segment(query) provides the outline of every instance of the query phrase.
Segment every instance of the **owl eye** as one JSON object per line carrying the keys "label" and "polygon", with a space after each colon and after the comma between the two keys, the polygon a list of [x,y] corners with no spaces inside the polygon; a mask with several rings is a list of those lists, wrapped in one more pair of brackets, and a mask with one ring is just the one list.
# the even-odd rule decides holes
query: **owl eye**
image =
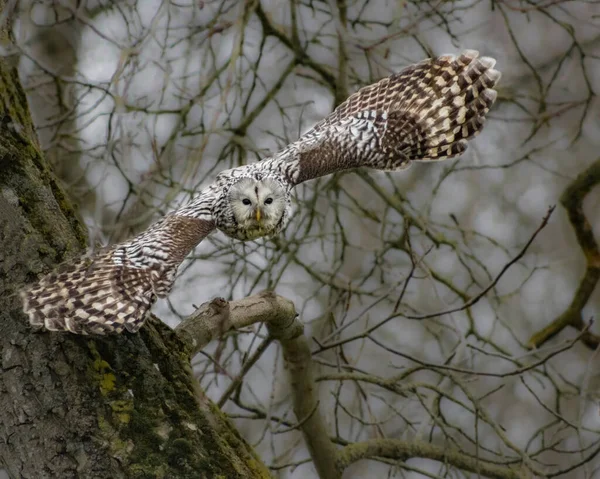
{"label": "owl eye", "polygon": [[270,197],[266,199],[264,203],[267,205],[271,204],[272,202],[273,204],[273,198],[270,198]]}
{"label": "owl eye", "polygon": [[251,203],[251,202],[248,198],[244,198],[242,201],[243,204],[246,205],[250,205]]}

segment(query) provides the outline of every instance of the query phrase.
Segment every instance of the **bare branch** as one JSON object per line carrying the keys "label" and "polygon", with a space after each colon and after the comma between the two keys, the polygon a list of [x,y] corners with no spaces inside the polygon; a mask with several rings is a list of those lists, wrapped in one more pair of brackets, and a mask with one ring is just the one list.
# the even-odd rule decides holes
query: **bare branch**
{"label": "bare branch", "polygon": [[528,342],[529,348],[537,348],[562,331],[565,327],[570,326],[585,333],[582,338],[583,342],[591,348],[596,348],[600,343],[600,338],[588,331],[582,316],[582,311],[596,287],[600,276],[600,250],[594,236],[593,229],[583,210],[583,202],[588,194],[600,181],[600,157],[577,177],[564,191],[561,197],[561,203],[567,211],[571,225],[575,231],[578,243],[586,259],[586,269],[573,298],[567,309],[547,326],[533,335]]}
{"label": "bare branch", "polygon": [[239,300],[228,302],[221,298],[217,298],[200,306],[193,314],[189,316],[177,326],[176,331],[179,336],[188,346],[191,352],[195,354],[206,346],[209,342],[230,330],[243,328],[259,322],[276,322],[285,321],[296,317],[294,305],[291,301],[267,291]]}
{"label": "bare branch", "polygon": [[341,472],[336,463],[336,450],[328,435],[325,419],[320,410],[317,395],[317,388],[313,376],[311,355],[307,340],[303,334],[303,326],[297,318],[287,324],[280,322],[271,322],[267,324],[270,334],[281,344],[288,371],[288,375],[292,391],[294,412],[298,420],[316,469],[321,479],[334,479],[341,478]]}
{"label": "bare branch", "polygon": [[338,467],[342,469],[360,460],[380,457],[402,461],[417,457],[429,459],[448,464],[466,471],[497,479],[522,479],[533,477],[526,469],[499,465],[477,458],[469,457],[457,450],[452,450],[451,448],[435,446],[421,441],[410,441],[387,438],[379,438],[348,445],[339,452],[338,461]]}

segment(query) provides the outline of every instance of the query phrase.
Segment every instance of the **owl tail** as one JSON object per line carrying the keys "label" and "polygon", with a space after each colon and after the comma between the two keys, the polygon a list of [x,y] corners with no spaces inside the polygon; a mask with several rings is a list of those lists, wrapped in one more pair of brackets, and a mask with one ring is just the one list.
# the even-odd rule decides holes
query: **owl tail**
{"label": "owl tail", "polygon": [[27,287],[20,293],[24,310],[33,326],[55,331],[68,331],[79,334],[96,334],[119,333],[126,329],[131,332],[135,332],[141,327],[155,299],[151,286],[152,282],[147,270],[130,268],[115,264],[112,258],[114,251],[110,251],[91,258],[81,258],[45,276],[36,283]]}
{"label": "owl tail", "polygon": [[[497,93],[493,88],[500,78],[501,73],[493,69],[496,60],[486,57],[478,58],[478,52],[468,50],[456,57],[448,55],[428,60],[414,66],[415,74],[404,88],[399,90],[401,100],[396,104],[392,104],[388,113],[387,135],[392,140],[399,138],[399,142],[392,147],[399,158],[404,158],[398,166],[401,168],[411,161],[443,160],[463,153],[467,147],[467,140],[473,137],[481,131],[489,110],[495,101]],[[394,75],[390,79],[390,87],[393,87]]]}

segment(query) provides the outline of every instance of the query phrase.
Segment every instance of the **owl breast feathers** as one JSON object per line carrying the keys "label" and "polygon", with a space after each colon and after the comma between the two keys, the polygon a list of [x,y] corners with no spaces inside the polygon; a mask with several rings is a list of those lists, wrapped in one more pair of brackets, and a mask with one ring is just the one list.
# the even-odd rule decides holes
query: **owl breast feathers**
{"label": "owl breast feathers", "polygon": [[292,188],[302,182],[341,171],[362,167],[390,171],[405,169],[414,161],[436,161],[458,156],[466,150],[468,140],[480,132],[497,94],[494,88],[500,77],[491,58],[479,57],[476,51],[466,51],[456,57],[447,55],[425,60],[357,91],[299,139],[274,156],[259,162],[221,172],[214,183],[203,189],[190,203],[171,213],[131,240],[108,249],[90,258],[79,258],[21,291],[24,310],[33,325],[52,330],[66,330],[81,334],[102,334],[127,330],[134,332],[141,327],[155,299],[169,294],[178,267],[191,250],[216,228],[235,239],[244,241],[277,234],[283,229],[290,216]]}

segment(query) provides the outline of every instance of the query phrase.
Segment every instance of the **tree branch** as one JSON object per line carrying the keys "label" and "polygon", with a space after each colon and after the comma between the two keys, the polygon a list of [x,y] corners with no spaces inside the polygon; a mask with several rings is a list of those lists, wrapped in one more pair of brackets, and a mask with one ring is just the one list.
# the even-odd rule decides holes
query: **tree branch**
{"label": "tree branch", "polygon": [[293,398],[294,410],[298,423],[295,427],[301,429],[320,478],[334,479],[342,477],[335,466],[336,450],[328,435],[326,424],[320,412],[312,369],[311,353],[306,339],[303,334],[303,325],[297,318],[294,303],[269,291],[228,303],[220,297],[200,306],[197,311],[184,320],[176,329],[177,334],[193,353],[197,353],[211,340],[231,329],[237,329],[259,322],[265,322],[272,338],[278,340],[281,344],[289,375]]}
{"label": "tree branch", "polygon": [[219,337],[229,330],[243,328],[258,322],[276,322],[288,320],[297,316],[294,305],[291,301],[268,291],[239,300],[228,302],[221,298],[216,298],[209,302],[202,304],[196,311],[181,322],[176,328],[176,332],[181,340],[185,343],[192,353],[195,354],[204,348],[210,341]]}
{"label": "tree branch", "polygon": [[184,320],[176,329],[178,336],[196,353],[211,340],[231,329],[241,328],[257,322],[265,322],[271,338],[279,341],[282,347],[292,391],[294,412],[299,423],[292,427],[301,429],[311,456],[320,478],[339,479],[344,469],[358,460],[373,457],[381,457],[403,460],[413,457],[420,457],[447,463],[466,471],[478,473],[488,477],[504,479],[529,477],[528,472],[508,466],[497,465],[460,452],[418,441],[408,441],[396,439],[376,439],[350,445],[338,452],[329,437],[326,421],[321,412],[316,390],[316,382],[313,374],[311,354],[308,342],[303,333],[303,325],[298,319],[292,302],[267,290],[257,295],[228,303],[220,297],[200,306],[197,311]]}
{"label": "tree branch", "polygon": [[[583,209],[584,199],[594,186],[600,183],[600,157],[576,178],[565,190],[561,197],[561,202],[567,211],[571,223],[575,231],[577,241],[586,258],[586,270],[571,303],[564,312],[547,326],[533,335],[528,342],[529,348],[537,348],[556,335],[566,327],[571,326],[580,331],[585,330],[586,326],[581,314],[583,309],[593,292],[600,277],[600,251],[594,236],[592,227],[585,215]],[[581,340],[590,348],[596,348],[600,343],[600,338],[586,331]]]}
{"label": "tree branch", "polygon": [[320,411],[312,368],[311,354],[307,339],[303,334],[303,325],[298,319],[292,318],[287,323],[279,322],[272,322],[267,324],[270,334],[279,341],[282,347],[292,390],[294,412],[299,422],[298,426],[302,431],[316,469],[321,479],[336,479],[341,478],[341,471],[336,464],[337,450],[329,438],[326,422]]}
{"label": "tree branch", "polygon": [[381,438],[364,441],[346,446],[338,454],[338,468],[343,469],[360,460],[375,457],[381,457],[399,460],[406,460],[410,458],[418,457],[430,459],[445,463],[469,472],[477,473],[483,476],[498,479],[521,479],[532,476],[522,469],[515,469],[508,466],[501,466],[468,456],[466,454],[443,447],[436,446],[420,441],[409,441],[397,439]]}

